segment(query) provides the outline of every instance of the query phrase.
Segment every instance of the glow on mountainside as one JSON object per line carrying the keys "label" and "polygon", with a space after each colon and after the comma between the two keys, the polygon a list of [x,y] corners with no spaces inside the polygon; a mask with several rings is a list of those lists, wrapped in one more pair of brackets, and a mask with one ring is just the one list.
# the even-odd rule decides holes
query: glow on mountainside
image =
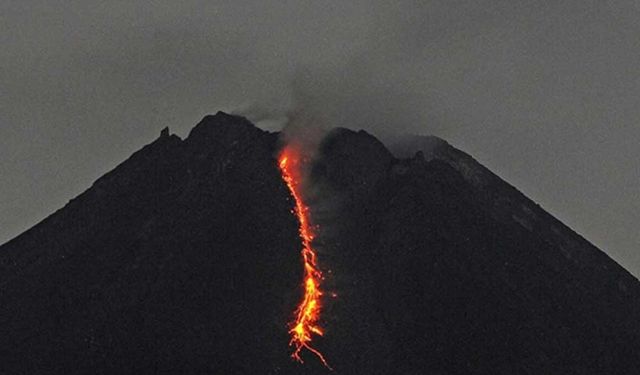
{"label": "glow on mountainside", "polygon": [[295,311],[295,321],[292,322],[290,331],[291,337],[290,345],[295,347],[292,357],[299,362],[303,362],[300,353],[305,348],[316,355],[326,367],[330,369],[330,367],[322,354],[310,345],[314,335],[323,336],[323,331],[319,324],[321,309],[321,298],[323,293],[320,288],[320,284],[323,278],[322,273],[317,265],[317,256],[312,244],[314,236],[313,227],[310,223],[310,211],[303,201],[300,189],[304,159],[299,150],[292,146],[286,146],[279,156],[279,165],[282,176],[288,187],[295,201],[295,207],[294,212],[299,220],[299,232],[302,242],[302,254],[304,265],[304,297]]}

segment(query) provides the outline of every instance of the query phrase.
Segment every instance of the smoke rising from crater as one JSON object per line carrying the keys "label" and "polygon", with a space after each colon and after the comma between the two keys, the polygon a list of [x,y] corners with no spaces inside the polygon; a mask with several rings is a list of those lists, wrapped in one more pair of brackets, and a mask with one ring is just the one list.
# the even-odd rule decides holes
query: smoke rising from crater
{"label": "smoke rising from crater", "polygon": [[496,0],[409,1],[238,1],[123,2],[23,0],[3,2],[0,6],[0,37],[2,41],[0,81],[0,171],[0,243],[9,239],[60,207],[167,126],[182,136],[205,114],[223,110],[244,114],[266,128],[279,129],[293,111],[328,126],[363,128],[375,133],[402,132],[438,135],[463,148],[635,272],[640,274],[640,235],[634,226],[640,219],[637,167],[628,161],[640,159],[640,126],[640,85],[639,10],[635,1],[558,1],[536,2]]}
{"label": "smoke rising from crater", "polygon": [[[636,37],[640,34],[639,9],[631,2],[604,3],[600,2],[555,1],[542,4],[520,1],[487,1],[417,2],[405,1],[398,3],[375,2],[363,18],[355,18],[364,25],[348,38],[338,40],[347,53],[296,65],[291,74],[289,110],[307,114],[323,127],[339,126],[366,130],[383,137],[388,134],[409,133],[438,135],[469,152],[637,274],[640,269],[640,256],[634,251],[640,244],[640,238],[632,227],[640,218],[627,204],[637,201],[638,189],[625,189],[639,177],[636,171],[625,168],[627,155],[640,156],[634,145],[640,142],[640,129],[635,124],[640,115],[640,79],[640,69],[633,61],[640,58]],[[603,217],[600,210],[608,206],[614,214]]]}

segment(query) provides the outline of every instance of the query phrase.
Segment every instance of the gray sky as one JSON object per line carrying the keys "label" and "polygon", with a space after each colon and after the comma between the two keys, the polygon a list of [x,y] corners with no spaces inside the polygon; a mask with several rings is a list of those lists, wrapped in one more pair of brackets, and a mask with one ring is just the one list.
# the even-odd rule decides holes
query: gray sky
{"label": "gray sky", "polygon": [[640,275],[640,117],[640,3],[635,0],[608,1],[574,0],[542,1],[503,0],[391,1],[184,1],[2,0],[0,8],[0,243],[12,238],[63,205],[143,145],[153,140],[166,125],[183,137],[204,114],[222,110],[243,113],[254,119],[274,119],[293,106],[322,114],[332,125],[365,128],[371,131],[404,131],[441,136],[469,153],[613,257],[636,275]]}

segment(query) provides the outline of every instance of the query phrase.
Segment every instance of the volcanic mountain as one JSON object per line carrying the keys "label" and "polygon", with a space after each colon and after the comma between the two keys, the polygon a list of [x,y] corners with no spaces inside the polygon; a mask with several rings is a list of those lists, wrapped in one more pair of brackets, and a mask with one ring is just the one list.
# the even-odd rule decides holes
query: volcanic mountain
{"label": "volcanic mountain", "polygon": [[[262,131],[243,118],[219,112],[202,120],[184,140],[163,130],[158,139],[141,149],[60,210],[0,248],[0,374],[325,374],[330,372],[311,351],[301,350],[302,364],[291,359],[290,326],[303,291],[303,272],[298,218],[292,213],[296,204],[278,168],[278,155],[283,145],[279,134]],[[323,310],[320,321],[325,335],[314,337],[313,343],[337,374],[640,374],[640,283],[606,255],[462,151],[435,137],[399,137],[383,143],[364,131],[334,129],[321,143],[307,179],[314,188],[307,201],[321,233],[314,241],[324,278]]]}

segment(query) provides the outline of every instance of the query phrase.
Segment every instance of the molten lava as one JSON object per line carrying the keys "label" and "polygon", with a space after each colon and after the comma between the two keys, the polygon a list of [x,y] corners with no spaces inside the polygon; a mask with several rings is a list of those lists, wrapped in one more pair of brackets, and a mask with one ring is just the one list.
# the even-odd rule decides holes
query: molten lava
{"label": "molten lava", "polygon": [[295,321],[291,323],[290,332],[292,336],[290,345],[296,347],[291,357],[302,363],[303,361],[300,355],[301,350],[305,348],[315,354],[328,369],[330,367],[322,354],[310,345],[313,335],[323,336],[323,331],[319,325],[322,293],[320,286],[323,276],[317,265],[317,256],[312,244],[314,236],[313,227],[310,222],[310,212],[309,207],[305,205],[301,193],[301,182],[303,175],[303,168],[305,161],[301,150],[289,144],[282,152],[279,159],[279,166],[283,177],[295,201],[295,207],[294,212],[297,216],[299,221],[299,231],[302,242],[302,255],[304,263],[304,296],[295,312]]}

